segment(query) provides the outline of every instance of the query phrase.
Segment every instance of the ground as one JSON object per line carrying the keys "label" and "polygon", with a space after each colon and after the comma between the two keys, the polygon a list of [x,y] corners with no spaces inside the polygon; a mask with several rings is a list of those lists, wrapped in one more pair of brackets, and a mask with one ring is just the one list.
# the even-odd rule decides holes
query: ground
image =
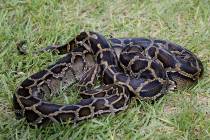
{"label": "ground", "polygon": [[[0,139],[63,139],[111,139],[115,140],[122,139],[210,139],[210,1],[206,0],[175,0],[171,1],[167,0],[153,0],[149,1],[137,0],[89,0],[85,1],[81,0],[76,1],[72,0],[27,0],[23,1],[19,0],[1,0],[0,5],[0,92]],[[70,124],[68,125],[55,124],[44,128],[31,128],[24,120],[16,120],[12,106],[12,97],[17,87],[25,78],[52,63],[61,56],[57,56],[47,53],[34,56],[30,54],[26,56],[19,55],[16,49],[16,44],[20,41],[24,40],[28,43],[24,46],[31,52],[51,44],[61,44],[66,42],[72,38],[80,32],[85,30],[88,30],[100,32],[108,37],[149,37],[170,40],[187,48],[197,55],[201,59],[204,66],[204,75],[197,83],[190,87],[180,90],[174,92],[170,92],[160,100],[152,104],[144,102],[138,102],[133,100],[128,109],[115,115],[106,115],[101,117],[88,120],[75,125]],[[76,91],[69,88],[59,100],[67,103],[76,101],[76,97],[67,97],[66,94],[71,94],[76,95]]]}

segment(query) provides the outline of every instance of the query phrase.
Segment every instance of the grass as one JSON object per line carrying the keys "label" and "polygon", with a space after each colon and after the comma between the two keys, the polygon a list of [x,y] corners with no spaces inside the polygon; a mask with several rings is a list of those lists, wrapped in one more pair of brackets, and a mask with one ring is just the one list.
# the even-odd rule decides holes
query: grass
{"label": "grass", "polygon": [[[76,1],[72,0],[27,0],[23,1],[19,0],[1,0],[0,5],[0,91],[0,139],[63,139],[133,139],[210,139],[210,53],[210,2],[207,0],[172,0],[174,1],[164,0],[160,1],[156,0],[151,1],[135,0],[118,0],[113,1],[109,0],[89,0],[85,1],[81,0]],[[36,56],[29,55],[25,56],[18,55],[16,48],[16,43],[22,40],[28,41],[26,47],[31,51],[45,47],[50,44],[61,44],[66,42],[80,32],[85,30],[91,30],[99,32],[107,36],[122,37],[145,37],[160,38],[173,41],[184,46],[196,54],[202,60],[205,69],[203,78],[195,85],[186,89],[170,93],[154,104],[150,104],[143,102],[132,102],[128,109],[114,116],[108,115],[81,122],[76,125],[66,125],[54,124],[48,127],[42,128],[30,128],[24,120],[16,120],[12,107],[12,96],[20,82],[33,73],[38,71],[55,61],[59,56],[53,56],[47,53]]]}

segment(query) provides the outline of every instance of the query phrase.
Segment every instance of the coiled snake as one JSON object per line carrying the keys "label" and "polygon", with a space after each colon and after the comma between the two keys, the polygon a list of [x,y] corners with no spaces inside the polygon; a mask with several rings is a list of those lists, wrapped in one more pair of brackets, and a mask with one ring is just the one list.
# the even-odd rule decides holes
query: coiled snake
{"label": "coiled snake", "polygon": [[[115,113],[126,109],[129,103],[130,99],[134,96],[141,100],[154,100],[161,97],[168,92],[166,90],[172,90],[180,87],[184,84],[190,84],[198,80],[203,72],[203,67],[201,62],[194,54],[182,47],[168,41],[142,38],[114,38],[108,39],[96,32],[82,32],[68,43],[60,46],[51,46],[45,49],[46,50],[56,51],[59,54],[67,54],[66,56],[59,60],[54,64],[32,75],[22,82],[13,97],[14,108],[17,118],[25,117],[28,122],[39,125],[48,122],[64,122],[69,120],[75,122],[94,117],[102,114],[111,113]],[[71,105],[65,105],[55,104],[48,101],[47,97],[56,95],[61,87],[64,89],[75,83],[76,83],[81,95],[83,99],[79,103]],[[95,81],[100,77],[101,85],[98,87],[94,87]]]}

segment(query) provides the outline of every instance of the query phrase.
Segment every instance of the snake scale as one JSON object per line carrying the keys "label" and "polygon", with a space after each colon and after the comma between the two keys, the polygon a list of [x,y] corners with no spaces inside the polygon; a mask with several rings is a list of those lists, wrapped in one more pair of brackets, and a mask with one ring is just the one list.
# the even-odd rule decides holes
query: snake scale
{"label": "snake scale", "polygon": [[[82,32],[69,42],[63,45],[57,46],[50,46],[42,50],[55,52],[58,54],[66,54],[63,58],[59,59],[55,64],[49,66],[45,69],[33,74],[21,83],[13,97],[13,105],[17,118],[25,117],[27,121],[32,124],[40,125],[52,122],[63,122],[70,121],[74,123],[85,119],[92,118],[99,115],[110,113],[114,114],[127,108],[132,97],[136,97],[141,100],[155,100],[166,94],[168,90],[173,90],[179,88],[183,85],[195,83],[203,72],[203,66],[200,60],[192,53],[188,50],[178,45],[165,40],[141,38],[113,38],[107,39],[102,35],[98,33],[89,31],[91,32]],[[76,84],[82,98],[77,104],[65,105],[51,103],[48,98],[57,94],[61,88],[64,89],[73,84]],[[102,82],[96,88],[95,84],[98,79]]]}

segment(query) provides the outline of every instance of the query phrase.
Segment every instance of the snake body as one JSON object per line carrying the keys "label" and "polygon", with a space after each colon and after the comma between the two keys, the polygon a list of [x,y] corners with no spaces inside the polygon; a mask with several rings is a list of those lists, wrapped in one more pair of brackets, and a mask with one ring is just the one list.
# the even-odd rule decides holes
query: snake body
{"label": "snake body", "polygon": [[[183,85],[195,83],[203,72],[203,66],[200,60],[192,53],[188,50],[176,44],[163,40],[140,38],[113,38],[107,39],[101,34],[94,32],[82,32],[66,44],[59,46],[50,46],[44,50],[56,51],[59,54],[67,54],[63,58],[59,60],[54,64],[32,75],[21,83],[13,97],[13,104],[17,118],[25,117],[29,123],[40,125],[51,122],[62,122],[69,121],[76,122],[103,114],[112,113],[112,114],[126,109],[132,96],[134,96],[141,100],[155,100],[166,94],[168,90],[173,90],[179,88]],[[72,84],[76,84],[80,92],[82,99],[79,103],[68,105],[62,105],[49,102],[49,97],[56,95],[61,88],[64,89]],[[97,79],[100,79],[101,83],[99,87],[94,86]]]}

